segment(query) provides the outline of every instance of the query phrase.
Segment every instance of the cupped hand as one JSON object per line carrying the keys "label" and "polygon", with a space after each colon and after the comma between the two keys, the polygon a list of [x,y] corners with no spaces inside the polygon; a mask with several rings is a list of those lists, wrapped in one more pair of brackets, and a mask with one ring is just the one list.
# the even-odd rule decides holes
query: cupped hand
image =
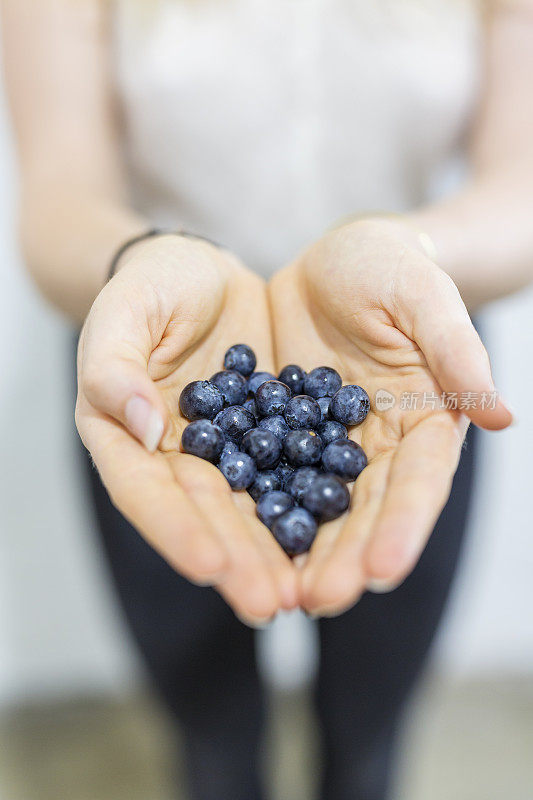
{"label": "cupped hand", "polygon": [[179,434],[188,422],[178,412],[179,393],[188,382],[208,377],[222,368],[223,353],[234,342],[246,342],[255,349],[261,369],[273,368],[269,315],[265,285],[233,256],[204,242],[178,237],[161,237],[137,246],[120,270],[98,295],[85,323],[79,343],[76,420],[79,432],[115,505],[175,569],[194,582],[214,585],[241,618],[252,624],[263,624],[281,608],[290,608],[297,604],[295,569],[266,528],[256,519],[253,502],[247,493],[233,493],[222,475],[214,465],[178,451]]}
{"label": "cupped hand", "polygon": [[420,251],[402,226],[384,221],[359,221],[328,234],[293,263],[276,275],[269,287],[278,367],[295,362],[307,369],[321,365],[335,366],[346,383],[355,383],[366,389],[371,399],[371,411],[365,421],[349,435],[365,449],[370,462],[354,484],[350,514],[321,527],[301,575],[301,603],[310,613],[333,616],[353,604],[368,586],[384,588],[398,584],[413,569],[447,499],[469,420],[486,429],[501,429],[512,423],[512,414],[496,396],[488,358],[453,281]]}

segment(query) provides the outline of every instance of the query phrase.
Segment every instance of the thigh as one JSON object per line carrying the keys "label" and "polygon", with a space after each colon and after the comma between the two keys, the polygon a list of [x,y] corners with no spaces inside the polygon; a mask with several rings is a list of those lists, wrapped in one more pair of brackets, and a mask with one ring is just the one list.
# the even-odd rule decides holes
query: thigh
{"label": "thigh", "polygon": [[348,772],[354,785],[345,795],[341,791],[331,795],[339,798],[382,797],[382,793],[357,789],[358,781],[368,782],[372,776],[383,785],[390,754],[393,733],[403,704],[422,667],[444,609],[459,556],[467,520],[475,447],[475,430],[470,428],[449,500],[442,513],[417,567],[400,587],[388,594],[366,593],[357,605],[338,618],[320,621],[321,657],[317,687],[318,710],[323,724],[326,749],[339,768]]}
{"label": "thigh", "polygon": [[254,632],[239,621],[221,597],[211,588],[195,586],[174,571],[145,541],[112,504],[87,454],[86,458],[90,489],[98,523],[98,529],[117,593],[131,631],[160,693],[170,708],[186,723],[197,725],[200,715],[205,725],[214,717],[219,718],[225,712],[231,715],[237,687],[234,691],[220,691],[224,685],[239,687],[241,692],[249,694],[249,708],[257,706],[259,687],[255,661]]}
{"label": "thigh", "polygon": [[190,795],[197,800],[263,800],[260,777],[262,735],[264,716],[264,697],[256,665],[254,631],[240,622],[219,594],[210,588],[195,586],[175,572],[144,540],[112,504],[87,451],[83,449],[82,465],[95,512],[98,532],[118,597],[131,633],[147,667],[151,679],[174,723],[179,723],[185,752]]}

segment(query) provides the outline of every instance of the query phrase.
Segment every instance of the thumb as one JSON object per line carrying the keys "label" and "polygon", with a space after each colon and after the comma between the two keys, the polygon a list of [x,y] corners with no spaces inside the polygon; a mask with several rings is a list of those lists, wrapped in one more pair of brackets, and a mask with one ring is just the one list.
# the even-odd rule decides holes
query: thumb
{"label": "thumb", "polygon": [[109,325],[104,309],[100,308],[90,315],[82,332],[78,350],[78,391],[96,410],[111,417],[120,423],[152,453],[157,449],[166,430],[171,438],[169,413],[163,398],[149,374],[147,366],[151,351],[151,336],[145,321],[144,330],[141,322],[129,317],[132,310],[127,308],[117,315],[117,308],[113,309],[113,319]]}
{"label": "thumb", "polygon": [[473,325],[456,285],[446,273],[433,265],[423,265],[423,296],[406,302],[407,292],[399,291],[396,298],[398,312],[402,323],[402,327],[421,349],[430,369],[443,391],[451,395],[457,403],[457,409],[470,418],[473,423],[488,430],[498,430],[508,427],[513,421],[513,414],[498,395],[494,384],[488,355]]}

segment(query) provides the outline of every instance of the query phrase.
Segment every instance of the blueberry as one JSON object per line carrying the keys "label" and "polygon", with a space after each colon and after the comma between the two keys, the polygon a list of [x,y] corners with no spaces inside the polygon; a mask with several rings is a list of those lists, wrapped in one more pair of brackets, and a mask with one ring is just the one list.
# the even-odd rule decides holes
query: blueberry
{"label": "blueberry", "polygon": [[208,381],[195,381],[188,384],[181,393],[179,400],[179,408],[184,417],[190,420],[201,419],[213,419],[224,406],[224,400],[222,395],[216,386]]}
{"label": "blueberry", "polygon": [[253,458],[259,470],[270,469],[275,467],[279,462],[282,451],[282,444],[279,438],[271,431],[255,428],[248,431],[243,435],[240,446],[241,450]]}
{"label": "blueberry", "polygon": [[360,473],[367,465],[367,458],[362,448],[354,442],[350,440],[337,440],[328,444],[324,450],[322,457],[322,463],[326,472],[335,474],[346,480],[355,480]]}
{"label": "blueberry", "polygon": [[291,399],[291,391],[288,386],[277,380],[270,380],[261,384],[256,391],[255,396],[257,408],[261,417],[282,414],[288,401]]}
{"label": "blueberry", "polygon": [[272,530],[273,535],[284,550],[290,555],[298,555],[307,552],[310,548],[315,538],[317,531],[317,523],[311,514],[304,508],[298,507],[290,509],[276,519],[273,525]]}
{"label": "blueberry", "polygon": [[269,528],[271,528],[275,520],[295,505],[291,496],[282,491],[268,492],[261,496],[257,502],[256,511],[258,518]]}
{"label": "blueberry", "polygon": [[366,417],[370,409],[370,401],[367,392],[359,386],[355,385],[346,385],[339,389],[333,397],[330,406],[330,414],[332,418],[346,425],[355,425],[361,423]]}
{"label": "blueberry", "polygon": [[186,453],[197,456],[203,459],[213,462],[217,461],[221,454],[224,447],[225,441],[224,433],[218,425],[214,424],[208,420],[198,420],[189,424],[184,430],[181,439],[182,448]]}
{"label": "blueberry", "polygon": [[227,438],[239,444],[245,432],[255,427],[255,419],[251,413],[243,407],[238,405],[225,408],[216,415],[214,422],[221,427]]}
{"label": "blueberry", "polygon": [[256,364],[256,358],[255,354],[251,348],[244,344],[236,344],[229,348],[226,353],[224,359],[224,366],[226,370],[234,370],[245,376],[249,376],[254,371]]}
{"label": "blueberry", "polygon": [[228,371],[226,370],[215,373],[210,380],[219,390],[223,397],[226,406],[242,405],[245,401],[247,396],[247,381],[241,374],[235,371]]}
{"label": "blueberry", "polygon": [[326,396],[331,397],[341,388],[342,384],[341,378],[337,371],[329,367],[322,366],[314,369],[306,375],[304,382],[304,392],[312,397],[317,398]]}
{"label": "blueberry", "polygon": [[252,413],[256,420],[258,419],[258,414],[255,400],[253,397],[248,399],[243,403],[243,407],[251,413]]}
{"label": "blueberry", "polygon": [[309,466],[319,462],[322,454],[323,444],[319,436],[313,431],[309,431],[301,429],[297,429],[289,432],[285,438],[283,444],[284,451],[290,464],[294,466]]}
{"label": "blueberry", "polygon": [[317,468],[309,467],[301,467],[294,471],[286,480],[285,489],[293,498],[298,503],[300,503],[305,492],[313,482],[320,474]]}
{"label": "blueberry", "polygon": [[251,495],[255,502],[258,502],[259,498],[268,492],[277,491],[281,490],[281,482],[275,471],[271,470],[266,470],[257,473],[254,481],[248,489],[249,494]]}
{"label": "blueberry", "polygon": [[280,462],[275,471],[280,481],[282,491],[285,489],[287,482],[296,469],[289,464],[283,456]]}
{"label": "blueberry", "polygon": [[285,408],[284,417],[290,428],[294,429],[303,428],[310,430],[314,429],[318,426],[321,420],[321,413],[320,408],[316,400],[307,395],[297,395],[290,399]]}
{"label": "blueberry", "polygon": [[238,447],[236,443],[230,440],[226,440],[222,451],[220,455],[219,460],[220,461],[226,456],[232,454],[238,450]]}
{"label": "blueberry", "polygon": [[278,380],[286,384],[291,390],[294,395],[302,394],[304,382],[306,373],[302,368],[297,365],[288,365],[283,368],[278,376]]}
{"label": "blueberry", "polygon": [[329,475],[321,475],[314,480],[304,493],[302,501],[302,505],[321,522],[323,522],[335,519],[345,512],[349,506],[350,500],[349,492],[345,484],[337,476],[328,474]]}
{"label": "blueberry", "polygon": [[247,389],[249,394],[255,395],[257,390],[260,385],[267,381],[276,380],[276,377],[272,373],[268,372],[263,372],[255,372],[249,377]]}
{"label": "blueberry", "polygon": [[248,488],[253,482],[257,473],[257,469],[255,463],[252,458],[245,453],[237,451],[223,458],[219,464],[219,469],[225,477],[233,490],[240,490]]}
{"label": "blueberry", "polygon": [[331,399],[330,397],[321,397],[316,400],[320,408],[322,417],[321,418],[322,421],[329,419],[329,410]]}
{"label": "blueberry", "polygon": [[334,441],[341,439],[347,439],[348,435],[347,428],[341,423],[334,420],[325,420],[317,427],[317,431],[321,438],[325,446]]}
{"label": "blueberry", "polygon": [[262,429],[272,431],[282,442],[289,430],[289,427],[283,416],[279,415],[272,415],[274,416],[265,417],[258,422],[258,427]]}

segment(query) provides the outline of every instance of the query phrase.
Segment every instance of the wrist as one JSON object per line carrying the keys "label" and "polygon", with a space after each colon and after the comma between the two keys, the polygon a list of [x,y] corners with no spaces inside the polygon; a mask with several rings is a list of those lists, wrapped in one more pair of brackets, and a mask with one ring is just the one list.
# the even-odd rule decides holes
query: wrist
{"label": "wrist", "polygon": [[114,256],[108,275],[109,280],[133,262],[138,262],[139,258],[148,257],[152,259],[155,254],[171,251],[174,241],[174,235],[168,234],[160,234],[148,235],[145,233],[123,244]]}
{"label": "wrist", "polygon": [[140,255],[144,254],[151,257],[159,258],[171,252],[182,254],[200,246],[202,250],[211,249],[217,252],[221,250],[220,246],[208,238],[185,231],[168,231],[154,228],[146,231],[124,242],[115,253],[108,272],[108,281],[119,271],[132,261],[136,261]]}
{"label": "wrist", "polygon": [[432,236],[418,221],[416,216],[385,212],[369,212],[363,214],[353,215],[334,227],[355,226],[360,229],[364,227],[374,235],[390,236],[419,251],[427,258],[436,263],[438,258],[437,249]]}

